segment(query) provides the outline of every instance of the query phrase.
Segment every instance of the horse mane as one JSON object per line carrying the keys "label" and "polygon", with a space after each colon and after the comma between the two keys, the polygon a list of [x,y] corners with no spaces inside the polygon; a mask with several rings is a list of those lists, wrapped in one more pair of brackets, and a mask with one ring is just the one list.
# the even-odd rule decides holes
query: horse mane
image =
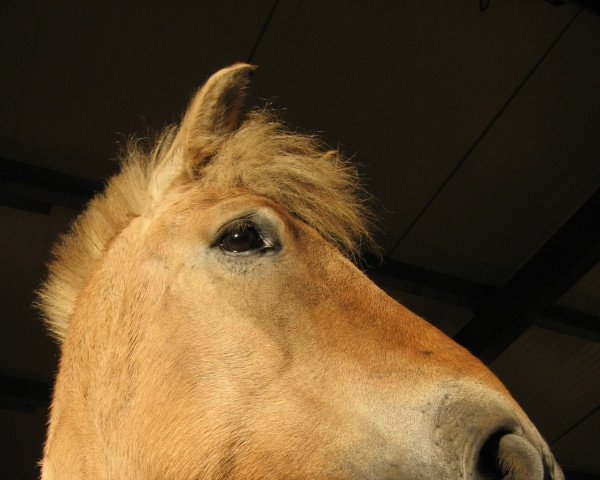
{"label": "horse mane", "polygon": [[[372,218],[366,206],[367,196],[361,186],[357,170],[336,151],[326,150],[316,137],[289,132],[270,111],[261,110],[250,113],[238,129],[220,139],[208,159],[181,173],[179,182],[194,182],[199,188],[210,185],[226,188],[241,188],[271,200],[315,229],[345,255],[356,261],[362,249],[376,249],[369,232]],[[161,163],[166,160],[177,134],[176,127],[168,127],[150,149],[144,148],[139,141],[131,140],[122,154],[120,172],[108,181],[103,192],[96,195],[74,222],[66,235],[62,236],[53,248],[48,277],[38,292],[38,304],[51,335],[60,343],[64,338],[78,297],[97,260],[111,241],[134,218],[149,210],[156,200],[149,193],[152,179]]]}

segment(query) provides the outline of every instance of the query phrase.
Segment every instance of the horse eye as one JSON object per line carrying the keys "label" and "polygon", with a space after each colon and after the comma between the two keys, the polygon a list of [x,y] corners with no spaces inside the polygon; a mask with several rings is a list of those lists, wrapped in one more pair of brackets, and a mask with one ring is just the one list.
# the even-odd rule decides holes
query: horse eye
{"label": "horse eye", "polygon": [[259,249],[265,246],[264,242],[255,228],[249,225],[244,225],[229,231],[221,238],[220,245],[223,250],[233,253],[241,253]]}

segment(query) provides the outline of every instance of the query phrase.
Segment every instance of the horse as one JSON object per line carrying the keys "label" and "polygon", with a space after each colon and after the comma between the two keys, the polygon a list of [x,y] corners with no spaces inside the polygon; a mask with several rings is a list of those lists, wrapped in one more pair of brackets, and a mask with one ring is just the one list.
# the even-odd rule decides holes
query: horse
{"label": "horse", "polygon": [[123,155],[121,169],[92,201],[54,248],[48,275],[38,295],[47,327],[61,349],[41,467],[42,480],[99,479],[479,479],[564,479],[545,441],[501,382],[475,357],[431,325],[385,294],[355,265],[358,254],[374,243],[370,234],[372,220],[357,169],[337,152],[328,150],[316,137],[292,132],[267,109],[243,110],[253,66],[239,63],[214,73],[194,96],[179,126],[168,127],[149,149],[132,140]]}

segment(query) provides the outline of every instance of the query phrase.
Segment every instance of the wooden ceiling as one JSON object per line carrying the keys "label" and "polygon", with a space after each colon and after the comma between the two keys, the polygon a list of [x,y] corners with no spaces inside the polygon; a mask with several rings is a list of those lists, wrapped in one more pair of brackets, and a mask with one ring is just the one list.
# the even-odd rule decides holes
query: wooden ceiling
{"label": "wooden ceiling", "polygon": [[[514,277],[600,187],[600,17],[572,3],[554,6],[544,0],[493,0],[484,12],[477,1],[388,2],[381,6],[359,1],[274,0],[170,2],[87,2],[28,0],[2,5],[0,135],[1,185],[0,292],[5,307],[0,318],[0,374],[49,382],[56,367],[57,353],[29,306],[51,244],[76,213],[73,202],[60,201],[64,192],[41,185],[52,169],[65,183],[89,189],[116,171],[118,146],[132,132],[142,136],[178,119],[194,89],[216,69],[241,59],[258,64],[250,104],[271,104],[293,128],[320,134],[330,145],[339,146],[361,167],[381,220],[379,239],[396,274],[380,271],[373,276],[391,294],[452,336],[471,322],[479,308]],[[491,365],[537,423],[568,470],[599,476],[600,350],[600,270],[598,266],[577,278],[556,303],[586,320],[575,325],[547,319],[535,320]],[[33,478],[44,426],[43,406],[31,413],[0,409],[7,426],[0,433],[0,461],[12,478]],[[32,166],[39,179],[27,185],[14,177],[15,162]],[[41,187],[55,190],[27,201],[48,204],[48,210],[29,208],[14,196],[38,195]]]}

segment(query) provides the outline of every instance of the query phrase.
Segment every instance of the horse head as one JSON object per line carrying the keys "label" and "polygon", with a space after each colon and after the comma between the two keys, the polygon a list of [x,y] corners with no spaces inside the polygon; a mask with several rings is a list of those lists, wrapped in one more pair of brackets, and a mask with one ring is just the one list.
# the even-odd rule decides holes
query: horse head
{"label": "horse head", "polygon": [[351,261],[369,241],[368,217],[355,169],[335,152],[325,150],[314,138],[289,132],[268,112],[241,113],[251,66],[238,63],[213,75],[194,97],[179,127],[168,128],[150,153],[133,143],[126,153],[121,172],[109,182],[104,193],[96,197],[56,248],[49,277],[41,292],[41,303],[50,329],[62,346],[42,470],[43,480],[79,478],[276,479],[563,479],[544,440],[499,380],[474,356],[379,289]]}

